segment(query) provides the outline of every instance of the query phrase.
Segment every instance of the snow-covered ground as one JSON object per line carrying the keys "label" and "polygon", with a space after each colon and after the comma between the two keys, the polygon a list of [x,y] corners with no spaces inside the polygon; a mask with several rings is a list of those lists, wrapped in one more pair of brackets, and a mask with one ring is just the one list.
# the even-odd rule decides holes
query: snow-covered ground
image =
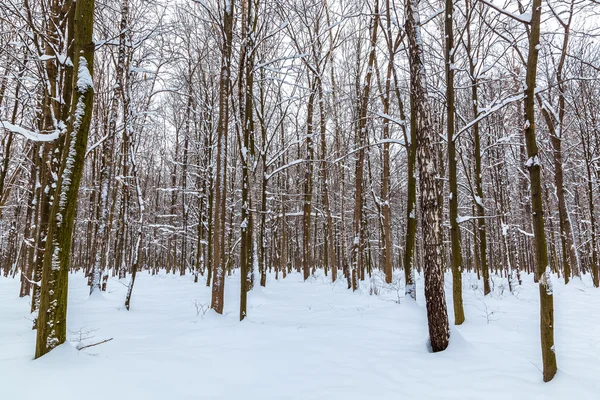
{"label": "snow-covered ground", "polygon": [[[418,286],[418,304],[398,298],[395,288],[382,286],[379,279],[372,280],[381,293],[371,296],[368,281],[359,292],[346,291],[343,279],[332,285],[321,273],[304,283],[298,273],[277,282],[271,275],[266,288],[255,290],[250,294],[248,319],[238,323],[239,275],[226,280],[225,316],[208,311],[210,291],[202,281],[194,285],[191,276],[151,275],[142,272],[137,279],[130,312],[123,308],[125,285],[110,279],[108,293],[88,299],[85,277],[78,273],[70,276],[68,324],[70,342],[33,362],[35,335],[31,328],[29,298],[18,299],[18,279],[0,278],[0,399],[102,400],[263,399],[452,399],[469,400],[600,399],[600,290],[592,288],[589,276],[566,287],[554,277],[556,341],[559,372],[551,383],[542,383],[538,317],[538,290],[528,276],[513,296],[497,278],[494,293],[484,299],[480,285],[472,275],[464,275],[465,325],[452,329],[450,348],[434,355],[427,351],[427,327],[422,284]],[[76,345],[94,343],[113,337],[110,342],[78,351]],[[448,297],[450,319],[452,302]],[[445,289],[450,294],[450,280]]]}

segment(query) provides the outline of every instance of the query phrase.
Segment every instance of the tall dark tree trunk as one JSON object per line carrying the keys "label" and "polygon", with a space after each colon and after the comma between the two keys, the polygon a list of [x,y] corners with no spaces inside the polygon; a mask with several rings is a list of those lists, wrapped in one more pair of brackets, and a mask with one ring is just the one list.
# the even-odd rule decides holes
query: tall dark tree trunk
{"label": "tall dark tree trunk", "polygon": [[82,176],[93,105],[94,90],[92,81],[95,45],[92,40],[94,13],[94,0],[80,0],[75,3],[73,23],[74,34],[73,51],[73,93],[71,107],[71,117],[65,133],[61,171],[58,179],[56,201],[52,203],[45,253],[44,261],[41,286],[40,311],[38,316],[36,348],[35,357],[40,357],[66,341],[66,323],[68,276],[70,264],[70,254],[79,187]]}
{"label": "tall dark tree trunk", "polygon": [[458,200],[456,138],[454,137],[455,127],[455,101],[454,78],[454,49],[453,15],[454,4],[453,0],[446,0],[444,17],[445,25],[445,63],[446,85],[447,121],[448,160],[449,170],[449,187],[450,191],[449,206],[449,210],[451,233],[451,244],[452,250],[451,254],[452,270],[454,314],[456,325],[461,325],[465,319],[462,296],[462,265],[461,238],[459,225]]}
{"label": "tall dark tree trunk", "polygon": [[557,370],[556,357],[554,343],[554,318],[553,295],[550,272],[548,265],[548,252],[544,224],[544,217],[542,196],[541,169],[539,153],[536,139],[535,110],[535,95],[540,35],[541,13],[541,0],[533,0],[529,42],[529,52],[527,60],[525,99],[524,103],[526,148],[528,157],[526,164],[529,172],[531,191],[531,201],[535,246],[535,255],[536,275],[539,280],[540,306],[540,325],[543,366],[543,378],[545,382],[552,380]]}
{"label": "tall dark tree trunk", "polygon": [[223,15],[223,36],[224,40],[222,52],[219,88],[219,117],[217,129],[217,143],[214,210],[213,269],[213,280],[211,306],[218,314],[223,314],[224,290],[225,275],[224,244],[226,189],[226,155],[229,113],[229,102],[231,62],[233,27],[233,2],[229,0],[224,0]]}
{"label": "tall dark tree trunk", "polygon": [[313,119],[315,92],[314,83],[315,79],[309,86],[311,87],[307,107],[306,149],[306,167],[304,177],[303,200],[302,238],[302,257],[303,277],[305,281],[309,278],[311,265],[313,261],[311,255],[311,218],[312,208],[313,186],[313,170],[314,148],[313,133],[314,129],[313,124]]}
{"label": "tall dark tree trunk", "polygon": [[426,73],[424,65],[422,45],[420,41],[420,21],[417,0],[407,0],[405,11],[405,27],[409,45],[409,53],[411,88],[411,93],[414,103],[417,143],[417,155],[419,167],[420,187],[420,204],[422,223],[424,253],[423,258],[423,268],[425,284],[425,293],[429,330],[430,344],[433,352],[443,351],[447,348],[449,340],[449,327],[444,287],[444,268],[441,250],[443,243],[439,208],[443,206],[439,203],[440,191],[438,177],[438,152],[436,143],[437,139],[433,128],[431,112],[427,100]]}
{"label": "tall dark tree trunk", "polygon": [[[367,71],[362,88],[359,93],[360,94],[358,114],[358,119],[356,135],[357,139],[356,144],[358,151],[355,167],[355,200],[353,222],[352,265],[352,271],[353,275],[361,274],[364,278],[364,268],[363,251],[364,243],[363,210],[363,189],[364,191],[363,173],[365,166],[365,146],[367,142],[367,114],[371,89],[371,85],[374,69],[376,53],[377,33],[380,19],[379,10],[379,0],[375,0],[373,15],[371,19],[370,30],[370,40],[369,53],[367,65]],[[353,290],[357,290],[357,285],[358,279],[353,279]]]}
{"label": "tall dark tree trunk", "polygon": [[255,24],[253,5],[255,0],[241,0],[241,10],[242,48],[240,55],[239,99],[242,137],[240,148],[240,155],[242,166],[241,232],[240,253],[240,312],[239,317],[241,321],[247,316],[247,292],[252,286],[252,267],[256,257],[253,237],[254,225],[254,217],[252,213],[252,195],[251,172],[254,162],[254,122],[253,111],[254,103],[253,99],[254,39],[253,33]]}

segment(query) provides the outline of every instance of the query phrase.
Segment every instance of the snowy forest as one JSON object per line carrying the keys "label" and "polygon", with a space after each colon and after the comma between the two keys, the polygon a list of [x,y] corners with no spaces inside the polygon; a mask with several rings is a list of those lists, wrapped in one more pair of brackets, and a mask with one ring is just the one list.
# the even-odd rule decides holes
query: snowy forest
{"label": "snowy forest", "polygon": [[410,397],[420,399],[596,399],[600,397],[600,291],[599,286],[600,122],[600,1],[588,0],[2,0],[0,8],[0,398],[69,398],[162,399],[167,398],[334,399]]}

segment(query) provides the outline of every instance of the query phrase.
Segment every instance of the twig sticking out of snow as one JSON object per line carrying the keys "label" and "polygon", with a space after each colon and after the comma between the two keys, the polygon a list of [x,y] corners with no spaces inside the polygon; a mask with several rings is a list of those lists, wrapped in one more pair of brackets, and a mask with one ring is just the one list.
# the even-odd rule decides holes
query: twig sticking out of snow
{"label": "twig sticking out of snow", "polygon": [[76,347],[78,351],[80,351],[84,349],[102,344],[113,340],[113,338],[110,338],[99,342],[81,346],[82,345],[79,345]]}

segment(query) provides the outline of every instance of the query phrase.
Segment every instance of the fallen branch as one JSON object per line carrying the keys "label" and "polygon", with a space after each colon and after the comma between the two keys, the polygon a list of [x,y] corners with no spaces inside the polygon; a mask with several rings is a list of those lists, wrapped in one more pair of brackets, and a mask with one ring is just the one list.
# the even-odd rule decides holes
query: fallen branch
{"label": "fallen branch", "polygon": [[102,344],[113,340],[113,338],[109,338],[109,339],[104,340],[96,343],[90,344],[83,346],[76,346],[77,350],[80,351],[84,349]]}

